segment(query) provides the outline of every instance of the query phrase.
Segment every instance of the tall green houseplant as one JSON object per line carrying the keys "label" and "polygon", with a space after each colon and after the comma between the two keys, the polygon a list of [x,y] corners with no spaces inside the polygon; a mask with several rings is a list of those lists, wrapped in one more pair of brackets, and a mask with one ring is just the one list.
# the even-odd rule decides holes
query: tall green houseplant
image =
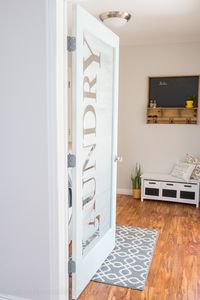
{"label": "tall green houseplant", "polygon": [[133,196],[135,199],[139,199],[141,196],[141,168],[140,164],[136,164],[136,166],[134,172],[131,176],[132,186],[133,192]]}

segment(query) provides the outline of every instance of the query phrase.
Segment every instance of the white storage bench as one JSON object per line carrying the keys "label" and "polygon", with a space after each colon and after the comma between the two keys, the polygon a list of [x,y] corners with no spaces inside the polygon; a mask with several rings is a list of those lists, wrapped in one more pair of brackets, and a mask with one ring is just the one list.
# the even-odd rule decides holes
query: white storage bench
{"label": "white storage bench", "polygon": [[200,186],[200,182],[195,180],[190,180],[189,183],[170,175],[162,174],[145,173],[141,177],[142,184],[141,189],[141,201],[143,202],[144,199],[148,199],[166,201],[178,202],[180,203],[195,204],[198,208],[199,206]]}

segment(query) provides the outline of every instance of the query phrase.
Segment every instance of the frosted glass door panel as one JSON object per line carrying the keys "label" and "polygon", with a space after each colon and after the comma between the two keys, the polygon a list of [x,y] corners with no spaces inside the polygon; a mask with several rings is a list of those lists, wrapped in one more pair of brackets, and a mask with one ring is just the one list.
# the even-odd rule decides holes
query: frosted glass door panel
{"label": "frosted glass door panel", "polygon": [[76,272],[72,277],[72,289],[73,299],[76,299],[86,285],[115,246],[116,182],[116,164],[115,159],[116,153],[117,109],[118,77],[118,37],[93,17],[81,8],[77,6],[76,15],[76,38],[77,48],[73,62],[73,67],[75,87],[73,98],[73,132],[72,144],[73,152],[76,156],[76,167],[73,174],[73,226],[72,249],[72,258],[76,263]]}
{"label": "frosted glass door panel", "polygon": [[84,37],[83,42],[83,139],[82,144],[83,158],[82,162],[83,168],[83,189],[82,193],[83,209],[83,254],[87,254],[89,250],[105,233],[111,227],[111,196],[112,174],[112,135],[113,129],[112,125],[113,97],[113,48],[88,32],[83,32]]}

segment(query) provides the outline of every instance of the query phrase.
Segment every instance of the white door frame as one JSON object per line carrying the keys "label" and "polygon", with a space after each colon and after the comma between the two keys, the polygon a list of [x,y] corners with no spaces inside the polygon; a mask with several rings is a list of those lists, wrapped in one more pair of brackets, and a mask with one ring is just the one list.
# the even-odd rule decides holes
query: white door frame
{"label": "white door frame", "polygon": [[64,300],[68,299],[68,272],[67,268],[68,256],[68,210],[67,199],[68,195],[67,178],[67,91],[67,49],[66,45],[67,29],[67,5],[66,0],[46,0],[47,10],[46,20],[47,36],[46,47],[47,61],[47,89],[48,109],[47,113],[48,129],[48,166],[49,170],[48,174],[49,184],[49,208],[50,260],[50,281],[51,289],[49,292],[51,300]]}

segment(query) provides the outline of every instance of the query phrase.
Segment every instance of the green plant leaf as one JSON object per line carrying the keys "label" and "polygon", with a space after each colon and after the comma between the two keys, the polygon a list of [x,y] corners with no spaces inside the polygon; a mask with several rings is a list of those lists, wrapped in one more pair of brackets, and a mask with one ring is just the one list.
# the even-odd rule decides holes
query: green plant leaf
{"label": "green plant leaf", "polygon": [[131,175],[132,187],[134,189],[140,189],[141,187],[141,168],[140,164],[137,163],[134,171]]}

